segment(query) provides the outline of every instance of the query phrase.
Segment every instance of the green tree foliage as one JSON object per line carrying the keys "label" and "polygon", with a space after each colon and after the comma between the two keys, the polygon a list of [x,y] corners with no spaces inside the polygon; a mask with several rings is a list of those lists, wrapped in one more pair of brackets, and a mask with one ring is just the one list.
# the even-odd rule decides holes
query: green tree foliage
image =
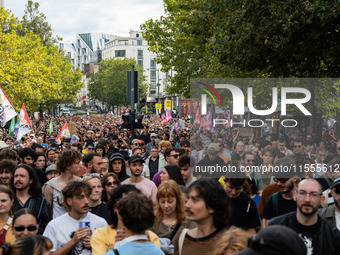
{"label": "green tree foliage", "polygon": [[72,72],[72,65],[53,44],[48,47],[43,45],[39,36],[30,31],[25,30],[25,34],[22,37],[15,32],[22,29],[22,24],[17,22],[13,15],[8,14],[1,6],[0,11],[0,22],[1,26],[0,37],[0,85],[3,89],[17,110],[20,110],[21,104],[24,103],[28,112],[36,111],[39,109],[49,109],[56,104],[71,101],[82,86],[82,75],[80,71]]}
{"label": "green tree foliage", "polygon": [[147,90],[147,86],[145,83],[145,77],[142,75],[143,71],[141,67],[137,65],[135,59],[129,58],[124,59],[114,59],[102,60],[100,63],[99,71],[91,76],[91,80],[88,87],[89,93],[90,98],[100,100],[98,101],[104,102],[112,106],[124,106],[128,105],[126,98],[127,88],[127,71],[131,70],[131,66],[134,65],[136,71],[138,71],[139,99],[145,98]]}
{"label": "green tree foliage", "polygon": [[[339,27],[340,23],[340,1],[300,1],[296,0],[278,1],[246,0],[231,1],[221,0],[200,0],[196,1],[178,0],[164,0],[165,15],[156,20],[149,20],[140,27],[144,30],[143,35],[147,40],[151,50],[159,55],[158,62],[162,64],[164,71],[169,71],[172,67],[177,73],[173,78],[170,92],[183,93],[188,96],[189,84],[189,79],[199,77],[215,78],[222,77],[297,77],[301,78],[326,77],[338,77],[340,70],[340,50],[338,46],[340,39]],[[326,114],[333,114],[339,107],[335,96],[340,87],[336,83],[331,90],[329,87],[310,87],[312,95],[310,108],[313,113],[317,106],[322,108]]]}
{"label": "green tree foliage", "polygon": [[34,31],[32,32],[40,36],[42,44],[46,46],[50,46],[57,43],[59,41],[63,39],[59,37],[54,38],[52,34],[52,28],[50,24],[49,24],[45,15],[45,14],[39,12],[39,4],[40,3],[29,0],[26,5],[26,8],[25,13],[21,20],[19,21],[22,25],[22,29],[19,29],[18,34],[21,35],[25,34],[25,30]]}

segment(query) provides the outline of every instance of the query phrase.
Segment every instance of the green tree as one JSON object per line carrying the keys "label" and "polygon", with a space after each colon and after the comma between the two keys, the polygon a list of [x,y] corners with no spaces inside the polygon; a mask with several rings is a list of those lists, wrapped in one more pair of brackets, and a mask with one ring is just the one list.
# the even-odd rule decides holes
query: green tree
{"label": "green tree", "polygon": [[34,31],[32,32],[40,36],[42,44],[46,46],[50,46],[57,43],[59,41],[63,39],[59,37],[54,38],[52,34],[52,28],[50,24],[49,24],[45,15],[45,14],[39,12],[39,3],[28,0],[26,7],[25,13],[21,20],[18,21],[22,24],[22,29],[18,30],[18,34],[21,35],[25,34],[25,30]]}
{"label": "green tree", "polygon": [[[174,68],[177,73],[173,78],[170,92],[184,93],[188,97],[189,79],[197,77],[217,78],[222,77],[301,77],[309,78],[316,77],[338,77],[340,68],[340,48],[337,46],[340,38],[339,28],[340,20],[340,1],[300,1],[296,0],[278,1],[245,0],[235,1],[216,0],[212,1],[204,0],[193,1],[179,0],[164,0],[165,15],[156,20],[150,20],[142,25],[143,35],[147,40],[151,50],[159,55],[158,61],[162,64],[164,71]],[[336,97],[336,92],[340,89],[336,83],[330,89],[328,85],[318,87],[308,87],[311,91],[310,109],[313,115],[312,122],[315,123],[315,108],[322,108],[324,113],[333,115],[340,106]]]}
{"label": "green tree", "polygon": [[20,110],[21,104],[24,102],[28,112],[46,109],[50,109],[54,105],[72,100],[82,86],[82,75],[80,71],[72,72],[72,65],[54,45],[47,47],[42,44],[40,37],[32,32],[28,31],[23,35],[19,36],[16,31],[22,30],[22,24],[17,22],[13,15],[8,14],[1,6],[0,11],[0,22],[1,26],[0,37],[0,43],[1,47],[0,54],[0,85],[3,89],[17,110]]}
{"label": "green tree", "polygon": [[129,58],[123,59],[113,59],[101,60],[99,70],[96,74],[91,74],[91,79],[88,87],[89,93],[90,98],[100,100],[98,101],[104,102],[112,106],[124,106],[128,105],[126,96],[127,88],[127,71],[131,70],[131,66],[134,65],[137,72],[138,70],[139,99],[145,98],[147,90],[147,86],[145,82],[145,76],[143,76],[143,69],[138,65],[136,63],[135,59]]}

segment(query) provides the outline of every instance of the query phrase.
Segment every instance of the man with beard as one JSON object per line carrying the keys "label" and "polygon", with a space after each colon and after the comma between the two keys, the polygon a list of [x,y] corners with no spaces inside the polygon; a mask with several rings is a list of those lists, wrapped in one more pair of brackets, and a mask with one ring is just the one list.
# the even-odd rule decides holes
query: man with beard
{"label": "man with beard", "polygon": [[102,174],[102,156],[101,156],[97,153],[88,153],[90,154],[86,154],[83,158],[83,162],[86,168],[86,173],[97,173]]}
{"label": "man with beard", "polygon": [[35,167],[34,164],[37,158],[37,155],[35,151],[34,151],[30,148],[24,148],[20,150],[18,155],[20,160],[20,164],[26,164],[32,166],[35,171],[37,175],[41,186],[45,183],[45,177],[41,169]]}
{"label": "man with beard", "polygon": [[291,228],[298,233],[300,237],[305,243],[307,247],[307,255],[335,254],[339,254],[340,250],[340,232],[336,227],[330,224],[325,220],[318,216],[318,209],[325,199],[325,198],[322,194],[322,189],[320,184],[314,179],[305,179],[299,183],[297,189],[294,193],[294,199],[297,204],[297,211],[286,214],[275,218],[270,221],[269,225],[284,225]]}
{"label": "man with beard", "polygon": [[131,184],[135,186],[142,191],[142,193],[146,195],[147,197],[153,201],[155,201],[157,190],[155,183],[145,178],[141,175],[143,170],[144,163],[144,159],[138,155],[134,155],[132,156],[131,156],[128,162],[131,173],[131,177],[127,179],[121,183],[122,185],[127,184]]}
{"label": "man with beard", "polygon": [[91,245],[90,243],[92,234],[96,229],[107,226],[106,221],[102,218],[89,212],[89,197],[91,193],[91,188],[90,183],[78,181],[71,181],[62,191],[64,199],[64,205],[68,208],[68,212],[50,222],[47,226],[42,236],[48,237],[53,243],[53,247],[52,251],[54,255],[61,255],[65,254],[74,255],[88,255],[92,254],[91,249]]}
{"label": "man with beard", "polygon": [[4,159],[0,161],[0,178],[1,184],[5,184],[5,185],[9,186],[10,182],[10,180],[12,177],[13,171],[17,166],[17,162],[13,160],[9,159]]}
{"label": "man with beard", "polygon": [[269,220],[277,216],[285,214],[291,212],[296,211],[296,203],[293,198],[296,188],[296,184],[298,180],[298,178],[294,171],[295,168],[290,164],[285,164],[287,165],[282,165],[282,169],[288,169],[288,172],[280,171],[277,174],[276,172],[274,180],[277,184],[279,188],[279,191],[270,196],[266,202],[264,208],[262,215],[262,223],[261,225],[263,229],[269,224]]}
{"label": "man with beard", "polygon": [[340,178],[336,178],[333,182],[332,186],[330,187],[331,191],[331,194],[334,200],[334,204],[324,208],[319,209],[319,215],[330,223],[337,227],[340,231]]}
{"label": "man with beard", "polygon": [[39,226],[38,234],[42,234],[45,228],[48,223],[52,218],[52,212],[51,207],[47,200],[42,196],[42,191],[40,186],[38,180],[36,173],[32,167],[24,164],[19,166],[14,169],[12,178],[11,179],[11,187],[14,192],[15,196],[14,207],[16,212],[17,211],[22,208],[27,208],[32,209],[37,217]]}

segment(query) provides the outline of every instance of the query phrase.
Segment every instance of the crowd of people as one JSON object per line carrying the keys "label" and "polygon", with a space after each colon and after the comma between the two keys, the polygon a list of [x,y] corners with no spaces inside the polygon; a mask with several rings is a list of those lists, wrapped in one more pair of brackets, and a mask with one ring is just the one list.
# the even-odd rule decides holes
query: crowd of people
{"label": "crowd of people", "polygon": [[[19,141],[7,134],[8,130],[2,129],[0,147],[0,254],[91,254],[95,255],[112,254],[212,254],[216,255],[247,254],[340,254],[340,139],[326,134],[319,143],[311,134],[304,134],[295,129],[258,137],[253,134],[242,136],[238,130],[217,129],[213,131],[200,128],[189,119],[172,120],[165,124],[156,116],[145,116],[143,121],[144,127],[132,134],[130,129],[121,129],[119,116],[109,115],[94,119],[89,116],[72,118],[63,116],[53,119],[53,129],[59,131],[65,122],[74,123],[76,128],[70,137],[57,138],[58,132],[51,132],[49,118],[33,121],[34,132],[29,133]],[[198,170],[207,166],[230,170],[212,175]]]}

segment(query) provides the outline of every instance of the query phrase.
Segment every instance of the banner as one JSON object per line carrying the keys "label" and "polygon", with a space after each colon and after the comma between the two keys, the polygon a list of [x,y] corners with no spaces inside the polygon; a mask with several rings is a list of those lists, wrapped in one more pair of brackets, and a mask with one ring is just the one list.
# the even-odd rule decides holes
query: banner
{"label": "banner", "polygon": [[68,122],[66,122],[56,138],[56,142],[57,140],[59,144],[61,142],[60,139],[62,137],[69,137],[71,136],[70,133],[67,123]]}
{"label": "banner", "polygon": [[213,131],[212,122],[212,110],[210,107],[207,111],[207,114],[202,118],[201,123],[201,127],[204,129],[211,131]]}
{"label": "banner", "polygon": [[0,89],[0,122],[2,122],[2,126],[4,127],[7,121],[8,121],[17,116],[17,114],[13,106],[9,100],[7,96],[2,89],[1,87]]}
{"label": "banner", "polygon": [[19,121],[19,125],[17,137],[17,141],[21,140],[22,136],[32,131],[33,131],[32,125],[29,119],[29,117],[27,113],[26,109],[23,102],[19,117],[20,123]]}
{"label": "banner", "polygon": [[197,124],[200,125],[201,123],[200,115],[199,110],[198,108],[197,111],[195,115],[195,119],[193,125]]}
{"label": "banner", "polygon": [[15,123],[15,118],[12,118],[10,127],[8,136],[10,137],[14,137],[15,133],[14,135]]}

